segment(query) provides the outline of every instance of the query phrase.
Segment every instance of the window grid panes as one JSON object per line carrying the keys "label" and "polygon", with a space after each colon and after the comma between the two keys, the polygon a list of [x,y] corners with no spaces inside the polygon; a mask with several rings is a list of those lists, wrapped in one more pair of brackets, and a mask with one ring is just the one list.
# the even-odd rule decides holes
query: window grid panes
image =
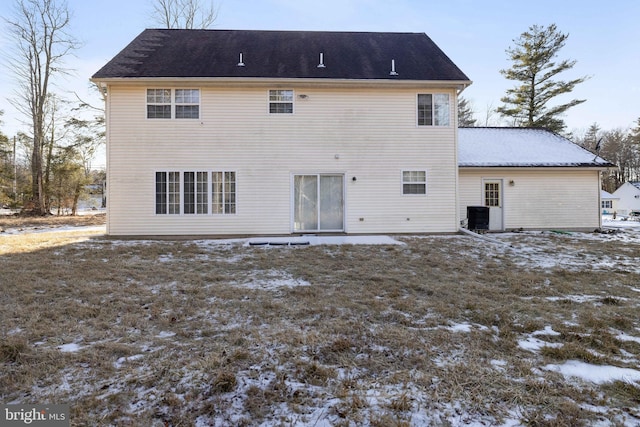
{"label": "window grid panes", "polygon": [[184,181],[184,214],[195,214],[195,172],[185,172],[183,177]]}
{"label": "window grid panes", "polygon": [[[155,173],[155,189],[156,193],[155,210],[156,214],[206,214],[210,212],[214,214],[236,214],[236,172],[230,171],[215,171],[211,172],[203,171],[168,172],[162,171]],[[208,187],[210,181],[212,186]]]}
{"label": "window grid panes", "polygon": [[499,183],[485,183],[485,206],[490,207],[500,207],[500,187]]}
{"label": "window grid panes", "polygon": [[432,115],[432,95],[428,94],[418,94],[418,124],[422,126],[429,126],[433,124]]}
{"label": "window grid panes", "polygon": [[171,89],[147,89],[147,118],[171,118]]}
{"label": "window grid panes", "polygon": [[402,178],[403,194],[408,195],[422,195],[426,194],[426,171],[422,170],[416,171],[402,171]]}
{"label": "window grid panes", "polygon": [[269,112],[273,114],[289,114],[293,113],[293,90],[269,90]]}
{"label": "window grid panes", "polygon": [[171,214],[180,214],[180,172],[168,172],[168,213]]}
{"label": "window grid panes", "polygon": [[197,177],[196,181],[197,189],[196,195],[197,197],[197,214],[208,214],[208,172],[197,172]]}
{"label": "window grid panes", "polygon": [[156,172],[156,214],[167,214],[167,172]]}
{"label": "window grid panes", "polygon": [[236,202],[235,198],[236,192],[236,183],[235,172],[224,172],[225,180],[225,187],[224,210],[224,214],[234,214],[236,211]]}
{"label": "window grid panes", "polygon": [[175,89],[175,117],[178,119],[184,118],[189,119],[199,119],[199,89]]}
{"label": "window grid panes", "polygon": [[200,89],[147,89],[147,118],[152,119],[199,119]]}
{"label": "window grid panes", "polygon": [[418,123],[419,126],[449,126],[450,122],[450,115],[449,94],[418,94],[418,103],[417,107]]}

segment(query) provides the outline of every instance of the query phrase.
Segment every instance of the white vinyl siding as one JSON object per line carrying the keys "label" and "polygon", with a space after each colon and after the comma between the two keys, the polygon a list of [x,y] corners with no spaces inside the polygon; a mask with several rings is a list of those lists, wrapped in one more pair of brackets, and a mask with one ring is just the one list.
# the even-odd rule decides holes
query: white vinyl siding
{"label": "white vinyl siding", "polygon": [[600,227],[599,190],[599,171],[567,168],[558,169],[546,168],[519,168],[502,169],[482,168],[461,168],[459,179],[460,216],[463,220],[467,215],[467,206],[485,206],[483,191],[483,180],[503,179],[502,199],[504,229],[591,229]]}
{"label": "white vinyl siding", "polygon": [[[108,232],[112,235],[162,235],[287,234],[293,231],[293,220],[291,176],[297,174],[338,174],[344,176],[345,186],[344,232],[351,233],[454,232],[458,229],[456,197],[457,166],[456,159],[455,126],[416,128],[416,88],[342,88],[303,86],[292,89],[308,96],[295,104],[295,113],[282,120],[274,120],[274,115],[264,113],[270,86],[243,88],[230,85],[200,85],[200,120],[141,120],[139,112],[144,109],[146,86],[140,85],[110,85],[108,102]],[[235,171],[237,200],[225,202],[224,209],[235,210],[235,214],[213,215],[214,194],[210,193],[208,215],[155,215],[154,174],[158,171]],[[429,170],[428,197],[405,197],[399,187],[401,170],[414,171]],[[454,117],[453,102],[449,103],[449,116]],[[446,93],[454,100],[454,88]],[[428,87],[419,93],[434,93]]]}

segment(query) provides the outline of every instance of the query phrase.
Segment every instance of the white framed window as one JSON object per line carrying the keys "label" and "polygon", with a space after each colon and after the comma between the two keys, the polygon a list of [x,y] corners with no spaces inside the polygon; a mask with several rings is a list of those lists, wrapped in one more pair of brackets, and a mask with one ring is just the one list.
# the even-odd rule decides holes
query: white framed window
{"label": "white framed window", "polygon": [[156,197],[155,208],[156,214],[180,214],[180,172],[174,171],[164,171],[160,172],[156,172],[156,178],[155,187]]}
{"label": "white framed window", "polygon": [[184,214],[208,214],[208,172],[199,172],[184,172],[183,176]]}
{"label": "white framed window", "polygon": [[293,108],[294,90],[269,90],[269,114],[293,114]]}
{"label": "white framed window", "polygon": [[147,89],[147,118],[152,119],[160,118],[171,119],[171,89]]}
{"label": "white framed window", "polygon": [[417,116],[418,126],[450,126],[450,107],[449,94],[435,93],[437,94],[417,94]]}
{"label": "white framed window", "polygon": [[613,207],[613,205],[612,200],[602,200],[601,203],[601,208],[604,209],[612,209]]}
{"label": "white framed window", "polygon": [[217,172],[212,172],[212,213],[217,214],[236,214],[236,173],[232,171],[219,171]]}
{"label": "white framed window", "polygon": [[209,214],[236,214],[236,171],[157,171],[155,175],[155,211],[157,215],[172,214],[198,215]]}
{"label": "white framed window", "polygon": [[426,170],[402,170],[402,195],[426,195],[427,174]]}
{"label": "white framed window", "polygon": [[175,119],[199,119],[200,92],[199,89],[175,89]]}
{"label": "white framed window", "polygon": [[147,94],[146,98],[147,106],[147,119],[200,119],[200,89],[175,89],[163,88],[161,89],[147,89]]}

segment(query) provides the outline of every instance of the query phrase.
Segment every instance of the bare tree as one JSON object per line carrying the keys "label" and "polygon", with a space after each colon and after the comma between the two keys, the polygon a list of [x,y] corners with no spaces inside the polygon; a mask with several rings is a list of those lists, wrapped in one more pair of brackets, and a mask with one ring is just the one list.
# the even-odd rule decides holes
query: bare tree
{"label": "bare tree", "polygon": [[9,26],[11,35],[15,43],[12,61],[13,71],[18,83],[17,98],[12,100],[13,105],[28,118],[32,127],[31,167],[32,179],[32,209],[34,214],[43,215],[47,213],[46,209],[43,178],[43,148],[46,144],[46,125],[47,104],[53,79],[56,75],[65,73],[63,66],[64,59],[78,46],[78,42],[67,32],[70,21],[70,14],[65,3],[59,3],[54,0],[16,0],[14,18],[5,20]]}
{"label": "bare tree", "polygon": [[615,129],[614,130],[603,132],[602,149],[599,154],[604,158],[618,166],[618,168],[611,171],[605,176],[603,183],[606,190],[612,192],[627,181],[634,181],[638,179],[640,170],[640,151],[633,141],[630,133],[627,130]]}
{"label": "bare tree", "polygon": [[170,29],[205,29],[210,27],[216,21],[218,14],[218,10],[212,1],[207,5],[200,0],[154,0],[153,9],[153,17],[155,21],[164,27]]}

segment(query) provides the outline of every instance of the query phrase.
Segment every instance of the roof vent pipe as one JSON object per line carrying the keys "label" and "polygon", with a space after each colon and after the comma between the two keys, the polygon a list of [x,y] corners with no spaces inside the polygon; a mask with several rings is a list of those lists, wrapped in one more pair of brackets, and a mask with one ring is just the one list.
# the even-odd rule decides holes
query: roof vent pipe
{"label": "roof vent pipe", "polygon": [[243,54],[241,51],[239,54],[239,61],[237,65],[239,67],[244,67],[245,65],[245,63],[243,61]]}
{"label": "roof vent pipe", "polygon": [[319,65],[318,63],[317,68],[326,68],[325,64],[324,63],[324,54],[321,52],[319,55]]}
{"label": "roof vent pipe", "polygon": [[395,65],[395,59],[392,59],[391,62],[391,70],[390,75],[392,76],[396,76],[399,74],[396,72]]}

